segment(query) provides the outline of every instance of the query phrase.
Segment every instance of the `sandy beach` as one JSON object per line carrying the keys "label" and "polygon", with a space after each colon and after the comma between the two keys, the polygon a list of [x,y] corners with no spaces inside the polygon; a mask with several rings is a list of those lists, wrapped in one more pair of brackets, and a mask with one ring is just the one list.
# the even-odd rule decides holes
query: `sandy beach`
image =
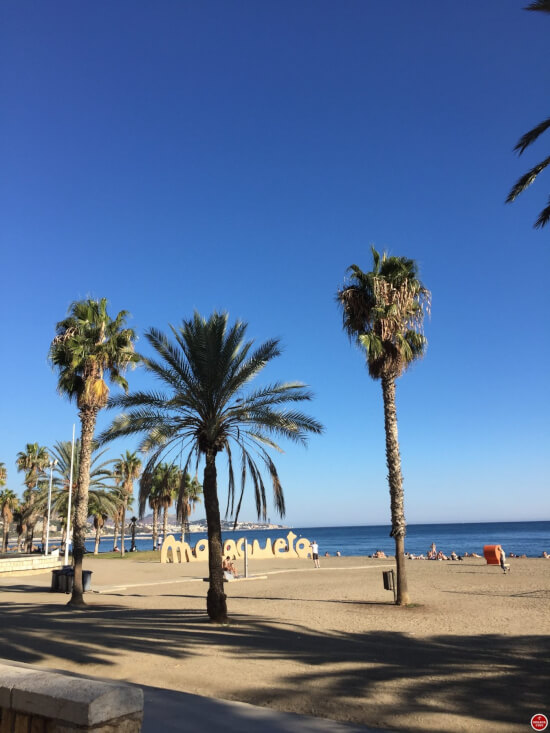
{"label": "sandy beach", "polygon": [[250,562],[250,572],[268,577],[226,584],[231,624],[220,627],[210,624],[205,614],[206,564],[168,565],[131,559],[85,558],[85,568],[93,571],[93,592],[85,595],[90,607],[81,613],[66,609],[67,595],[49,592],[50,574],[0,579],[0,603],[4,622],[0,650],[3,658],[100,677],[242,701],[283,710],[402,731],[527,731],[532,714],[550,711],[550,560],[512,559],[510,575],[475,558],[454,562],[411,561],[407,564],[412,607],[395,608],[392,594],[382,588],[382,570],[393,567],[393,559],[323,558],[318,571],[306,560]]}

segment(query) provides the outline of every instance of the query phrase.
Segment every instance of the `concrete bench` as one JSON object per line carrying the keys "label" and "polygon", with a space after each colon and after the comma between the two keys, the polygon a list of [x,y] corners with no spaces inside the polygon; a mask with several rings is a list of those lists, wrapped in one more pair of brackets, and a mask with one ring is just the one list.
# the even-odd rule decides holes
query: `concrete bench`
{"label": "concrete bench", "polygon": [[43,670],[26,665],[15,665],[0,659],[0,733],[120,733],[140,733],[143,714],[143,693],[140,688],[118,683],[104,682]]}

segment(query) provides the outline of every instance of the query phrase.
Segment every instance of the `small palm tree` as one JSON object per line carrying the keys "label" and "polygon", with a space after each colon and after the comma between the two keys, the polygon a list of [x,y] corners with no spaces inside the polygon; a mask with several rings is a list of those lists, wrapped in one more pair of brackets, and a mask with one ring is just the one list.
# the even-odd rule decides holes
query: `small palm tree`
{"label": "small palm tree", "polygon": [[174,499],[181,480],[181,474],[176,464],[160,463],[154,469],[152,473],[140,481],[139,506],[140,518],[143,518],[147,502],[153,511],[153,549],[157,549],[158,541],[158,520],[159,512],[163,509],[163,541],[166,537],[167,531],[167,512]]}
{"label": "small palm tree", "polygon": [[136,537],[136,524],[138,519],[136,516],[132,516],[130,522],[131,520],[131,547],[130,551],[133,552],[136,550],[135,535]]}
{"label": "small palm tree", "polygon": [[196,506],[196,504],[201,502],[202,488],[197,475],[191,480],[188,473],[184,473],[181,482],[177,499],[177,516],[181,524],[181,541],[185,542],[185,532],[189,530],[189,518]]}
{"label": "small palm tree", "polygon": [[142,520],[148,503],[153,513],[152,534],[153,550],[157,550],[158,536],[158,519],[159,511],[161,507],[159,466],[157,466],[151,477],[148,474],[146,482],[141,476],[140,484],[139,499],[139,518]]}
{"label": "small palm tree", "polygon": [[25,474],[24,482],[27,487],[24,495],[25,501],[25,506],[23,510],[25,514],[26,526],[26,552],[32,552],[34,529],[38,516],[34,506],[35,502],[36,494],[35,490],[44,474],[44,470],[48,464],[50,459],[47,449],[37,443],[26,444],[26,450],[18,452],[16,460],[17,470]]}
{"label": "small palm tree", "polygon": [[[171,327],[175,343],[159,330],[151,329],[145,336],[156,353],[156,358],[144,358],[145,368],[163,384],[165,392],[142,392],[110,400],[110,406],[130,409],[130,413],[120,415],[101,436],[102,441],[144,432],[140,450],[152,454],[142,476],[142,487],[151,481],[159,461],[175,449],[188,450],[183,472],[187,471],[192,459],[205,461],[203,485],[209,544],[209,588],[207,598],[207,613],[213,621],[222,622],[227,619],[226,597],[223,588],[221,525],[217,481],[216,458],[218,453],[226,452],[229,473],[228,511],[238,517],[247,477],[251,478],[254,488],[258,515],[266,516],[266,495],[262,474],[254,458],[257,454],[271,477],[276,508],[283,517],[285,510],[283,491],[276,468],[267,448],[279,449],[273,438],[282,436],[305,444],[308,433],[321,433],[322,427],[318,422],[294,409],[283,409],[279,406],[312,399],[301,383],[278,383],[247,392],[248,383],[281,352],[277,340],[268,341],[253,351],[253,342],[245,341],[246,324],[239,322],[228,328],[228,315],[215,313],[208,320],[195,313],[193,318],[183,322],[179,329]],[[232,444],[241,460],[241,484],[236,507]]]}
{"label": "small palm tree", "polygon": [[5,486],[7,479],[7,470],[5,464],[6,463],[0,462],[0,487],[1,487]]}
{"label": "small palm tree", "polygon": [[16,549],[19,554],[23,548],[24,537],[26,533],[26,521],[22,507],[20,503],[19,505],[13,514],[13,519],[16,524],[17,540]]}
{"label": "small palm tree", "polygon": [[9,489],[3,489],[0,493],[0,511],[2,515],[3,525],[3,532],[2,551],[7,553],[8,547],[9,532],[10,524],[14,518],[14,512],[19,508],[19,501],[15,493]]}
{"label": "small palm tree", "polygon": [[173,464],[161,464],[159,467],[159,486],[157,495],[160,505],[163,510],[163,543],[166,539],[167,535],[167,529],[168,511],[177,496],[177,492],[181,481],[181,472],[177,466]]}
{"label": "small palm tree", "polygon": [[101,531],[109,514],[112,513],[116,503],[120,501],[118,493],[99,491],[90,494],[89,507],[89,513],[93,520],[93,525],[96,531],[95,540],[94,554],[98,555],[101,533]]}
{"label": "small palm tree", "polygon": [[116,487],[120,500],[120,502],[115,505],[112,511],[109,515],[113,522],[113,551],[118,551],[118,537],[120,529],[121,523],[122,513],[123,499],[122,492],[119,487]]}
{"label": "small palm tree", "polygon": [[382,256],[372,247],[374,268],[371,272],[363,272],[356,264],[350,267],[350,282],[338,291],[337,298],[342,308],[344,329],[365,352],[369,374],[374,379],[381,381],[384,407],[386,443],[386,456],[391,502],[392,535],[395,539],[397,574],[397,604],[402,605],[410,603],[407,585],[404,555],[404,541],[406,529],[400,455],[399,448],[395,399],[395,382],[413,361],[423,355],[427,342],[422,332],[424,310],[429,310],[430,294],[418,279],[415,261],[406,258]]}
{"label": "small palm tree", "polygon": [[122,311],[112,320],[107,312],[107,299],[89,300],[72,303],[67,318],[57,324],[55,337],[50,347],[49,356],[50,362],[58,371],[58,391],[77,403],[81,424],[81,439],[78,481],[75,500],[74,549],[74,580],[72,597],[69,603],[76,606],[86,605],[83,598],[82,563],[85,545],[88,510],[88,493],[90,477],[90,464],[97,414],[107,403],[109,391],[105,377],[127,390],[128,386],[123,373],[128,366],[136,364],[138,359],[134,351],[135,333],[124,327],[128,312]]}
{"label": "small palm tree", "polygon": [[[52,516],[58,517],[63,527],[62,543],[64,547],[66,540],[67,519],[69,496],[70,466],[72,447],[72,441],[58,441],[50,451],[51,457],[57,461],[52,482],[51,509]],[[98,445],[94,443],[90,459],[89,505],[94,500],[97,492],[107,491],[111,489],[110,481],[112,474],[110,469],[113,460],[101,461],[107,450],[98,451]],[[35,500],[37,511],[45,512],[47,508],[49,482],[45,481]],[[73,471],[73,496],[77,486],[77,482],[74,477],[78,475],[80,448],[80,442],[78,439],[75,443],[75,450]],[[71,513],[71,524],[74,524],[75,507],[72,502]]]}
{"label": "small palm tree", "polygon": [[126,451],[115,464],[114,471],[115,478],[122,492],[123,500],[121,516],[122,531],[121,542],[121,556],[125,555],[125,536],[126,514],[129,499],[131,499],[134,481],[138,479],[141,473],[142,465],[141,461],[135,452]]}

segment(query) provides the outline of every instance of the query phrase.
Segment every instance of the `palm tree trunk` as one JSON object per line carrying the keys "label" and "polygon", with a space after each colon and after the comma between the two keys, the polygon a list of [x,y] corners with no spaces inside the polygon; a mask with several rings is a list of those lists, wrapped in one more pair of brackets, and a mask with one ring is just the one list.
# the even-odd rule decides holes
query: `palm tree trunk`
{"label": "palm tree trunk", "polygon": [[153,509],[153,550],[157,550],[158,530],[158,508],[156,505]]}
{"label": "palm tree trunk", "polygon": [[96,408],[85,407],[80,409],[81,427],[81,444],[78,481],[75,499],[75,513],[73,539],[73,553],[74,577],[73,590],[69,605],[78,607],[86,605],[83,596],[83,579],[82,575],[88,513],[88,500],[89,480],[92,446],[97,412]]}
{"label": "palm tree trunk", "polygon": [[404,510],[404,497],[399,447],[395,397],[395,378],[391,376],[383,376],[382,384],[385,424],[386,456],[391,503],[391,517],[392,529],[390,535],[394,537],[397,575],[397,605],[406,605],[410,603],[406,575],[404,551],[404,540],[406,532],[406,526]]}
{"label": "palm tree trunk", "polygon": [[34,499],[33,490],[30,486],[29,505],[30,510],[27,522],[25,545],[26,545],[26,552],[31,554],[32,550],[34,533],[35,520],[32,514],[32,508],[34,504]]}
{"label": "palm tree trunk", "polygon": [[163,543],[166,539],[167,531],[167,516],[168,508],[165,504],[164,508],[163,517]]}
{"label": "palm tree trunk", "polygon": [[206,463],[204,471],[203,487],[208,534],[209,560],[209,588],[207,596],[207,612],[211,620],[220,623],[227,622],[227,605],[223,585],[222,554],[222,541],[219,503],[217,493],[217,475],[215,463],[215,453],[212,449],[206,452]]}
{"label": "palm tree trunk", "polygon": [[131,539],[131,552],[134,552],[136,548],[135,542],[136,528],[136,522],[132,520]]}
{"label": "palm tree trunk", "polygon": [[113,551],[116,551],[117,545],[117,541],[119,529],[119,521],[118,514],[114,519],[113,540]]}
{"label": "palm tree trunk", "polygon": [[96,529],[95,544],[94,551],[94,555],[95,555],[99,554],[100,536],[101,528],[98,523]]}
{"label": "palm tree trunk", "polygon": [[67,536],[67,526],[66,522],[64,523],[63,524],[62,532],[61,545],[62,551],[64,552],[66,540],[67,539],[66,534]]}
{"label": "palm tree trunk", "polygon": [[7,553],[8,546],[9,526],[10,522],[4,514],[3,521],[3,536],[2,551]]}
{"label": "palm tree trunk", "polygon": [[126,509],[128,500],[125,496],[122,507],[121,530],[121,556],[124,556],[125,552],[125,540],[126,518]]}
{"label": "palm tree trunk", "polygon": [[22,530],[18,533],[17,548],[17,552],[22,552],[23,538],[26,531],[26,525],[21,525],[20,529]]}
{"label": "palm tree trunk", "polygon": [[30,517],[27,524],[26,538],[25,539],[26,553],[32,553],[33,544],[34,536],[34,520],[33,522]]}

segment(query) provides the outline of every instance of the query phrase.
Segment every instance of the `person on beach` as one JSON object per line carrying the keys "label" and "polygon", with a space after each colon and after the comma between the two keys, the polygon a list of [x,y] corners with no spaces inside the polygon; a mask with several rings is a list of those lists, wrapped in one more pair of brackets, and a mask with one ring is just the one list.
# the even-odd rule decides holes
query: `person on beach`
{"label": "person on beach", "polygon": [[337,557],[341,557],[341,552],[338,550],[337,549],[336,555]]}
{"label": "person on beach", "polygon": [[320,568],[319,557],[319,549],[318,545],[314,539],[310,544],[310,548],[312,553],[312,558],[314,563],[314,567],[316,568]]}
{"label": "person on beach", "polygon": [[504,573],[506,574],[507,571],[510,572],[510,565],[505,562],[506,560],[506,556],[505,552],[503,548],[501,548],[500,555],[500,565],[503,570]]}
{"label": "person on beach", "polygon": [[227,580],[232,580],[238,577],[237,571],[235,566],[231,560],[229,554],[222,562],[222,568],[224,572],[224,578]]}
{"label": "person on beach", "polygon": [[550,559],[550,558],[549,554],[545,551],[543,551],[541,557],[546,559]]}

